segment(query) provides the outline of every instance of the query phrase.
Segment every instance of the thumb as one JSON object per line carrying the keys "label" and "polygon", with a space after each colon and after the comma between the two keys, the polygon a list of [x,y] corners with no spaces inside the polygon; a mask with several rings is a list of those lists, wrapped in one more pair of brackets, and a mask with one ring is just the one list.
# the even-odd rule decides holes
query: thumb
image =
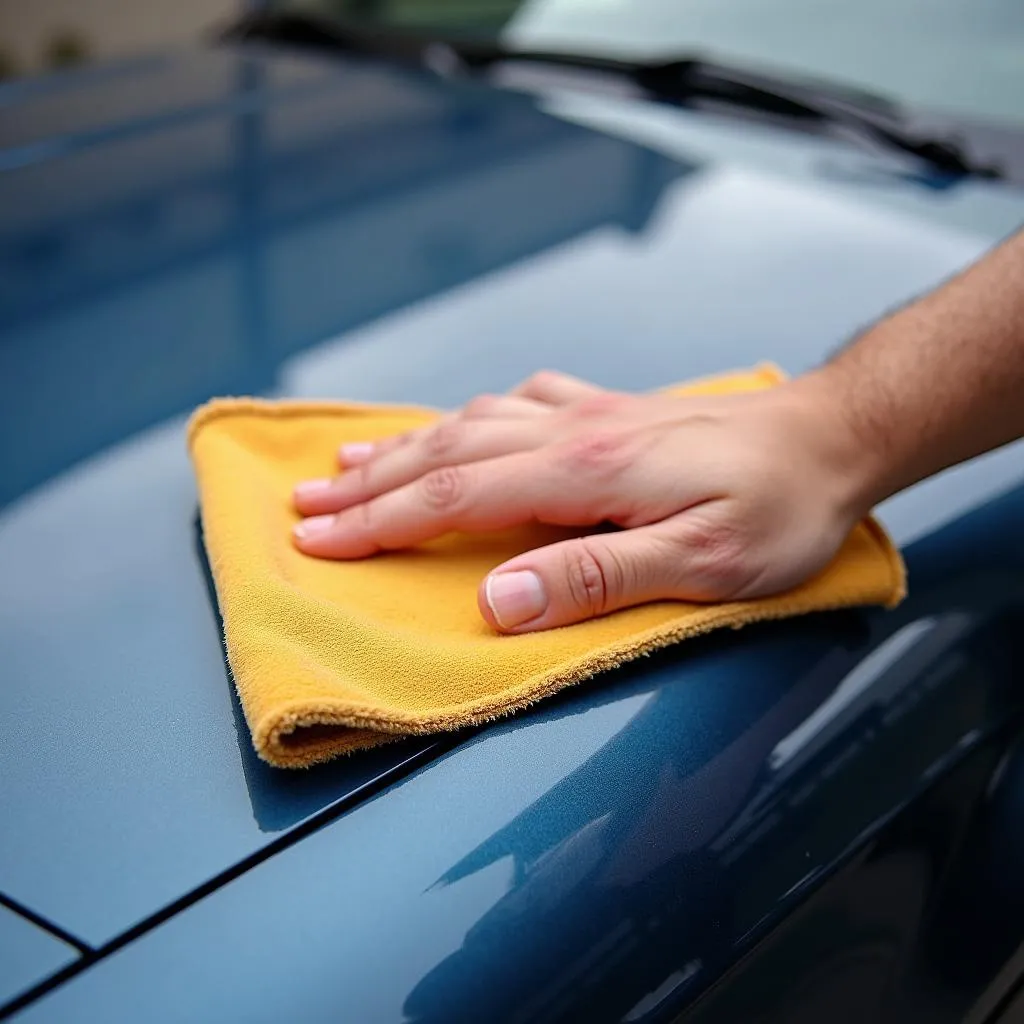
{"label": "thumb", "polygon": [[496,629],[506,633],[531,632],[584,621],[622,608],[661,599],[707,600],[716,596],[699,557],[688,567],[686,535],[675,520],[606,534],[590,535],[540,548],[519,556],[493,570],[481,584],[477,600],[483,617]]}

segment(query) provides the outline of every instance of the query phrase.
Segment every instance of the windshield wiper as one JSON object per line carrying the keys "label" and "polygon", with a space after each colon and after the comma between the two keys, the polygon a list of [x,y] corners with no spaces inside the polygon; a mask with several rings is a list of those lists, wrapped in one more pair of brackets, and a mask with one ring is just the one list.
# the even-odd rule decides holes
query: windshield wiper
{"label": "windshield wiper", "polygon": [[793,81],[694,56],[654,61],[631,61],[569,52],[512,50],[499,43],[435,36],[426,37],[378,25],[359,25],[299,12],[269,12],[248,14],[225,35],[232,39],[263,39],[393,59],[450,74],[460,69],[470,73],[501,64],[544,64],[608,75],[627,80],[653,100],[679,105],[708,101],[790,120],[819,129],[842,128],[876,144],[915,157],[946,176],[1005,177],[1001,167],[980,164],[970,158],[956,140],[911,130],[906,114],[898,104],[869,92],[815,83]]}
{"label": "windshield wiper", "polygon": [[906,153],[951,176],[1003,177],[1001,168],[978,164],[952,139],[917,133],[906,125],[906,115],[896,103],[867,92],[815,84],[796,82],[694,56],[662,61],[631,61],[569,53],[509,50],[493,44],[446,42],[458,58],[471,69],[509,62],[547,64],[621,76],[640,88],[652,99],[677,105],[709,100],[768,115],[790,119],[819,128],[843,128],[887,148]]}

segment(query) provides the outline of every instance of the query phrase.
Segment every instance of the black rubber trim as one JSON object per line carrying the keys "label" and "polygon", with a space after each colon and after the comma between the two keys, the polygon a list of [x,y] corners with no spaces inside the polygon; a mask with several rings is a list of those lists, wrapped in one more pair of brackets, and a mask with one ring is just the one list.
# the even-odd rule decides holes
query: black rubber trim
{"label": "black rubber trim", "polygon": [[[444,738],[421,750],[309,818],[265,846],[138,923],[100,947],[89,947],[67,935],[66,940],[82,950],[82,957],[40,982],[0,1008],[0,1020],[5,1020],[37,999],[130,943],[233,880],[336,819],[346,812],[464,741],[468,733],[464,731]],[[52,925],[39,919],[38,923],[54,934],[59,932]],[[31,921],[36,918],[26,913]]]}
{"label": "black rubber trim", "polygon": [[58,925],[43,917],[18,901],[0,892],[0,904],[16,914],[26,919],[68,945],[76,949],[80,953],[85,954],[93,952],[94,948],[65,930]]}

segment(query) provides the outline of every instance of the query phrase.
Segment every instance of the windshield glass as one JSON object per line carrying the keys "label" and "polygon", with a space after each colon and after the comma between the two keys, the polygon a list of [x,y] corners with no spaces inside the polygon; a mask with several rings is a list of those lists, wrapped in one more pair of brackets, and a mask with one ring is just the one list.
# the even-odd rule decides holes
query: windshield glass
{"label": "windshield glass", "polygon": [[989,121],[1024,124],[1024,0],[686,0],[292,0],[276,0],[276,9],[299,8],[406,28],[494,38],[510,48],[559,50],[641,60],[689,53],[781,74],[807,76],[868,89],[912,105]]}

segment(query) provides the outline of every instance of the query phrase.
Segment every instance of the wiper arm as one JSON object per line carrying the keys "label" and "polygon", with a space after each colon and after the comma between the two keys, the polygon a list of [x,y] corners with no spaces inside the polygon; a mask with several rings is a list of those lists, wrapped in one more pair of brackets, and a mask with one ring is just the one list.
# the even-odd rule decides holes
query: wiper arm
{"label": "wiper arm", "polygon": [[565,52],[515,50],[496,43],[435,36],[425,37],[383,26],[359,25],[299,12],[267,12],[250,13],[224,34],[227,39],[262,39],[386,58],[429,68],[460,66],[469,72],[504,63],[538,63],[611,75],[625,79],[656,101],[683,105],[703,99],[821,127],[842,127],[886,147],[918,158],[945,175],[1004,178],[1002,168],[975,163],[955,140],[915,132],[906,125],[907,117],[897,104],[868,92],[825,85],[799,83],[693,56],[649,62],[625,60]]}
{"label": "wiper arm", "polygon": [[867,92],[830,86],[806,85],[697,57],[651,62],[636,62],[568,53],[509,50],[493,44],[455,42],[446,43],[469,68],[508,62],[526,62],[547,64],[621,76],[636,85],[654,100],[682,105],[695,100],[709,100],[819,126],[845,128],[887,147],[921,159],[940,172],[951,176],[1004,177],[1003,169],[973,162],[955,140],[915,133],[906,124],[906,116],[896,103]]}

